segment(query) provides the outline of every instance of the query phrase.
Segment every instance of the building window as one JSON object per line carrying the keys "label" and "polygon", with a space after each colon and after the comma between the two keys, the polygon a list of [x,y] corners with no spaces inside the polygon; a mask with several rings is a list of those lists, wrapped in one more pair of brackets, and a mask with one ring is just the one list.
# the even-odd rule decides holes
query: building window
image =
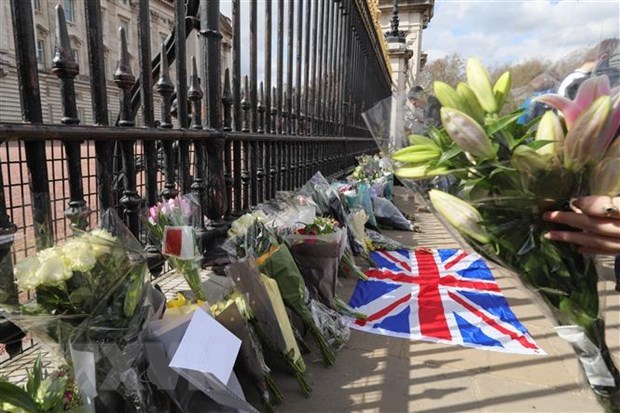
{"label": "building window", "polygon": [[166,34],[160,33],[160,44],[166,44],[166,41],[168,36]]}
{"label": "building window", "polygon": [[86,124],[86,118],[85,109],[83,108],[78,108],[78,119],[79,119],[81,124]]}
{"label": "building window", "polygon": [[44,66],[45,66],[46,62],[45,61],[45,44],[44,40],[39,39],[36,43],[37,47],[36,52],[37,61],[39,65]]}
{"label": "building window", "polygon": [[128,0],[122,0],[122,4],[125,5],[129,4],[128,3]]}
{"label": "building window", "polygon": [[130,41],[129,22],[125,20],[121,20],[120,23],[120,25],[124,30],[126,34],[127,44],[129,48]]}
{"label": "building window", "polygon": [[71,49],[71,52],[75,60],[75,63],[79,65],[79,56],[78,49]]}
{"label": "building window", "polygon": [[34,11],[39,12],[41,11],[41,0],[32,0],[32,6]]}
{"label": "building window", "polygon": [[64,0],[64,9],[65,17],[66,21],[71,22],[75,22],[74,7],[74,0]]}

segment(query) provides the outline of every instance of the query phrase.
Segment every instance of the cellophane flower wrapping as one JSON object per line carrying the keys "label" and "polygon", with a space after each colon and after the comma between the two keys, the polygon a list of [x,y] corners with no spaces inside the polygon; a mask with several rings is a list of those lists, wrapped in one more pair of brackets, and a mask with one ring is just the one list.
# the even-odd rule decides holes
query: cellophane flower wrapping
{"label": "cellophane flower wrapping", "polygon": [[226,266],[226,275],[232,279],[236,286],[243,294],[253,314],[252,320],[259,337],[268,349],[276,352],[291,369],[304,395],[308,396],[311,390],[302,373],[307,369],[299,348],[279,290],[276,281],[260,273],[253,257],[249,257]]}
{"label": "cellophane flower wrapping", "polygon": [[[257,258],[257,262],[260,271],[276,281],[284,302],[310,331],[323,357],[325,365],[332,365],[335,361],[335,354],[329,343],[332,339],[336,339],[338,332],[330,332],[314,321],[319,318],[313,316],[312,302],[301,273],[285,242],[271,248],[268,252]],[[331,337],[329,333],[335,333]]]}
{"label": "cellophane flower wrapping", "polygon": [[329,308],[351,316],[353,311],[346,303],[337,296],[336,291],[338,280],[338,271],[348,243],[346,231],[332,218],[317,217],[311,224],[299,227],[286,236],[286,240],[303,276],[312,298],[320,302]]}
{"label": "cellophane flower wrapping", "polygon": [[191,290],[196,300],[205,301],[205,293],[202,287],[201,273],[202,252],[198,250],[195,232],[195,228],[199,225],[201,211],[199,202],[193,195],[187,194],[163,202],[159,202],[148,209],[144,216],[144,221],[151,235],[160,245],[161,251],[173,268],[183,275]]}
{"label": "cellophane flower wrapping", "polygon": [[316,206],[317,215],[334,218],[347,232],[348,244],[345,248],[343,256],[340,265],[341,273],[354,275],[362,279],[366,278],[355,262],[354,255],[360,256],[368,262],[372,263],[370,256],[363,246],[366,240],[355,233],[353,229],[354,223],[350,221],[350,212],[360,209],[364,209],[366,217],[366,222],[368,222],[368,214],[364,208],[347,208],[343,192],[344,188],[350,188],[350,185],[336,183],[330,184],[319,171],[304,185],[300,191],[302,195],[313,200]]}
{"label": "cellophane flower wrapping", "polygon": [[14,267],[14,276],[20,291],[31,291],[35,297],[32,301],[2,303],[2,310],[7,318],[32,336],[36,341],[48,347],[56,358],[71,361],[84,403],[106,408],[121,406],[130,410],[151,411],[152,395],[149,387],[142,383],[144,355],[138,335],[149,316],[149,307],[145,292],[148,274],[143,248],[113,211],[101,212],[102,228],[82,232],[76,229],[74,237],[18,261]]}
{"label": "cellophane flower wrapping", "polygon": [[[161,314],[165,311],[164,317],[153,317],[147,324],[141,334],[141,338],[144,342],[149,364],[147,375],[149,382],[167,395],[166,401],[169,405],[160,405],[158,411],[180,411],[190,413],[199,413],[207,411],[243,411],[254,412],[258,411],[247,401],[234,369],[226,383],[221,382],[214,375],[194,370],[184,369],[180,370],[171,368],[170,364],[179,346],[185,335],[196,309],[196,303],[186,302],[189,311],[181,311],[169,312],[163,294],[152,288],[151,293],[159,299],[160,305],[156,314]],[[209,284],[209,301],[216,303],[228,288],[227,286]],[[204,302],[199,308],[212,316],[211,308]],[[195,381],[190,382],[189,378]]]}
{"label": "cellophane flower wrapping", "polygon": [[505,73],[493,84],[479,61],[470,58],[467,65],[468,82],[452,87],[439,81],[434,84],[435,93],[441,104],[442,128],[431,127],[425,136],[409,131],[406,120],[411,111],[403,96],[390,97],[363,115],[380,147],[395,160],[395,175],[418,194],[420,200],[427,203],[447,227],[457,231],[467,244],[485,257],[515,272],[523,283],[539,298],[539,303],[549,311],[557,324],[556,332],[573,346],[589,384],[606,411],[620,411],[620,376],[605,341],[605,324],[602,316],[597,271],[593,255],[581,254],[575,245],[548,240],[543,234],[553,229],[572,230],[543,220],[546,211],[571,210],[571,199],[588,195],[617,196],[620,192],[618,169],[620,162],[620,141],[617,137],[620,120],[620,97],[618,88],[611,90],[607,77],[592,77],[583,83],[573,101],[552,94],[537,98],[554,109],[527,124],[518,123],[521,112],[504,113],[501,106],[510,93],[510,73]]}
{"label": "cellophane flower wrapping", "polygon": [[284,397],[271,375],[271,371],[265,362],[263,348],[257,333],[251,323],[255,316],[247,301],[239,291],[233,290],[226,298],[211,306],[211,311],[217,321],[241,340],[241,346],[235,367],[239,372],[239,377],[243,376],[256,390],[265,407],[269,411],[273,410],[273,405],[281,401]]}

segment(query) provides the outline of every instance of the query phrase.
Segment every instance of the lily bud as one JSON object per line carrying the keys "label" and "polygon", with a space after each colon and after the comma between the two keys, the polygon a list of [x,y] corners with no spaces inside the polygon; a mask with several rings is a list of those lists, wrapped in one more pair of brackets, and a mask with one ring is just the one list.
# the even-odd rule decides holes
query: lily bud
{"label": "lily bud", "polygon": [[561,144],[564,138],[564,133],[560,119],[553,111],[546,111],[539,122],[535,137],[536,140],[554,141],[553,143],[549,143],[535,151],[542,155],[556,155],[557,151],[557,146]]}
{"label": "lily bud", "polygon": [[493,87],[493,90],[496,102],[497,102],[498,110],[503,106],[504,102],[510,91],[512,78],[510,72],[506,71],[498,79]]}
{"label": "lily bud", "polygon": [[452,108],[462,110],[465,108],[465,104],[455,89],[454,89],[449,85],[443,82],[439,81],[434,81],[434,87],[435,95],[440,102],[443,107]]}
{"label": "lily bud", "polygon": [[607,95],[598,98],[583,112],[577,118],[573,126],[567,133],[564,144],[564,164],[568,167],[581,168],[586,162],[596,162],[600,160],[606,147],[601,149],[597,142],[601,138],[602,132],[606,131],[607,119],[611,111],[611,98]]}
{"label": "lily bud", "polygon": [[498,112],[498,107],[494,92],[491,84],[490,77],[486,69],[478,59],[474,58],[469,58],[466,67],[466,74],[469,85],[475,94],[484,110],[488,113],[494,113]]}
{"label": "lily bud", "polygon": [[590,195],[599,195],[616,196],[620,195],[620,139],[616,139],[607,150],[603,159],[594,166],[590,175]]}
{"label": "lily bud", "polygon": [[482,218],[478,210],[468,203],[447,193],[434,189],[429,191],[430,199],[434,207],[444,219],[461,233],[484,244],[488,243],[490,240],[489,236],[480,224]]}
{"label": "lily bud", "polygon": [[433,144],[433,140],[428,137],[423,135],[418,135],[412,134],[414,135],[409,135],[408,138],[410,145],[425,144]]}
{"label": "lily bud", "polygon": [[392,159],[400,162],[415,163],[424,163],[439,158],[441,154],[441,149],[433,144],[416,144],[402,149],[396,152],[392,155]]}
{"label": "lily bud", "polygon": [[407,166],[401,167],[396,169],[395,175],[401,178],[408,179],[423,179],[432,177],[436,176],[445,175],[451,172],[449,168],[443,167],[430,168],[425,165],[416,165],[414,166]]}
{"label": "lily bud", "polygon": [[511,161],[512,165],[518,170],[533,175],[542,170],[546,169],[549,165],[550,158],[554,155],[550,154],[541,154],[529,146],[523,145],[515,147]]}
{"label": "lily bud", "polygon": [[492,158],[496,155],[496,151],[483,128],[473,118],[458,110],[444,107],[440,110],[442,122],[447,133],[457,145],[474,156],[485,159]]}
{"label": "lily bud", "polygon": [[461,82],[457,86],[456,90],[461,99],[467,107],[466,113],[473,117],[478,123],[483,123],[485,118],[485,113],[472,89],[466,83]]}

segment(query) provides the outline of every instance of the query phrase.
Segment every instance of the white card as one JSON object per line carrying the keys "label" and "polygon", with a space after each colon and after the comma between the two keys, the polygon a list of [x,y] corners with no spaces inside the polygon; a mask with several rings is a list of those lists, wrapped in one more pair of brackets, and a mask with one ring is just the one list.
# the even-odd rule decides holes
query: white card
{"label": "white card", "polygon": [[223,383],[228,383],[237,356],[241,345],[241,340],[234,335],[202,309],[197,309],[194,313],[185,333],[169,365],[172,368],[193,370],[212,374]]}

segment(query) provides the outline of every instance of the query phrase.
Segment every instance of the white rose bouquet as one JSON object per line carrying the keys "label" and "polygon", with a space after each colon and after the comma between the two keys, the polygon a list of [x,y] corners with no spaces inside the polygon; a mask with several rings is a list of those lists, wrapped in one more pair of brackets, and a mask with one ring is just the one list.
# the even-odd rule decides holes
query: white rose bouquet
{"label": "white rose bouquet", "polygon": [[[86,403],[97,403],[113,410],[122,405],[140,410],[148,406],[151,395],[149,388],[140,383],[140,378],[144,373],[144,355],[137,337],[149,315],[145,285],[148,279],[148,271],[143,248],[113,211],[102,213],[104,228],[78,234],[73,238],[18,261],[14,268],[15,282],[21,291],[35,291],[35,299],[25,303],[0,303],[0,310],[9,320],[28,332],[39,342],[57,351],[59,356],[70,360],[76,371],[93,371],[95,383],[89,383],[88,375],[76,375],[80,389],[96,387],[94,393],[87,391]],[[112,348],[123,360],[122,369],[115,357],[109,357],[105,352]],[[77,353],[90,355],[76,357]]]}

